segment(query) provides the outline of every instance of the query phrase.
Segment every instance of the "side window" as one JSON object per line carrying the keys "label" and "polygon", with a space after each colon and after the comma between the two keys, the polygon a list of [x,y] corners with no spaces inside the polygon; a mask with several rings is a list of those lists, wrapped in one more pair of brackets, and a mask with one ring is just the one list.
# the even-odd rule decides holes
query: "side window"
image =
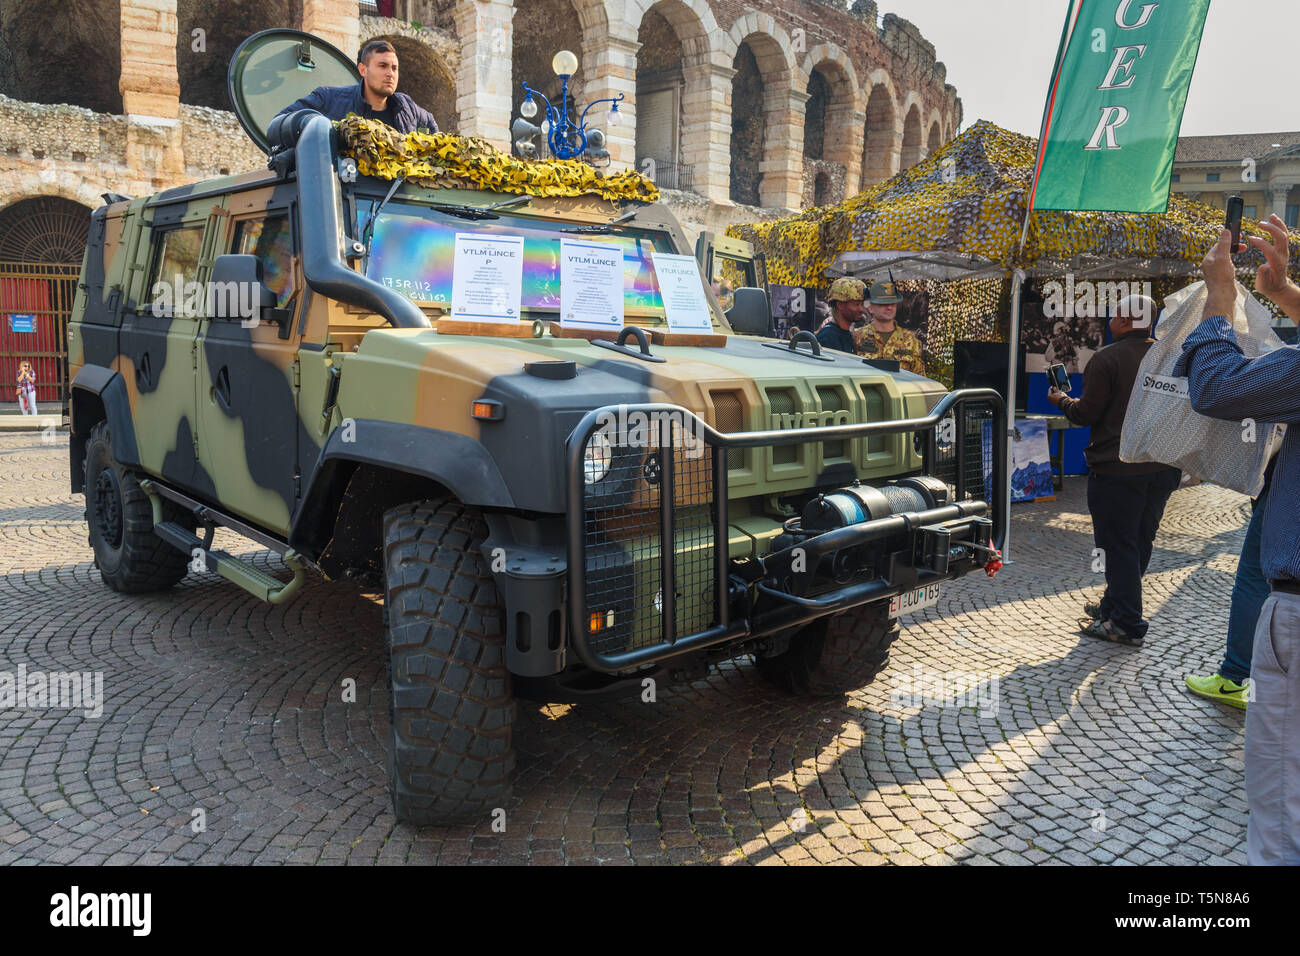
{"label": "side window", "polygon": [[284,308],[294,292],[292,233],[288,214],[280,213],[263,219],[245,220],[237,223],[232,252],[236,254],[253,254],[263,262],[263,283],[277,294],[276,308]]}
{"label": "side window", "polygon": [[198,225],[170,229],[160,235],[150,297],[156,314],[198,316],[201,312],[201,289],[197,282],[199,263],[205,226]]}
{"label": "side window", "polygon": [[724,312],[731,308],[734,300],[735,289],[743,287],[755,286],[752,263],[743,262],[715,252],[713,259],[713,273],[711,280],[714,291]]}

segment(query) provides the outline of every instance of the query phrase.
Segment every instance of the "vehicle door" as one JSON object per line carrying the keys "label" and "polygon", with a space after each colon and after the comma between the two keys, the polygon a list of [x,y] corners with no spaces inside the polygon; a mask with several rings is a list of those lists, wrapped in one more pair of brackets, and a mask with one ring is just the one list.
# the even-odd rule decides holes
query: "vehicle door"
{"label": "vehicle door", "polygon": [[[215,290],[202,326],[198,351],[199,409],[202,461],[215,482],[215,501],[224,509],[278,534],[286,534],[299,495],[299,368],[296,356],[301,337],[295,313],[300,298],[295,209],[291,201],[276,202],[279,187],[238,193],[228,198],[229,224],[222,253],[255,255],[262,264],[262,283],[276,294],[275,317],[245,317],[249,305],[256,309],[258,289]],[[242,297],[238,308],[232,297]]]}
{"label": "vehicle door", "polygon": [[146,471],[187,489],[202,490],[206,484],[197,457],[197,434],[194,348],[201,318],[202,282],[210,265],[214,218],[209,204],[181,203],[154,208],[148,241],[137,244],[134,272],[144,280],[133,279],[132,307],[123,310],[117,371],[122,375],[129,397],[140,465]]}

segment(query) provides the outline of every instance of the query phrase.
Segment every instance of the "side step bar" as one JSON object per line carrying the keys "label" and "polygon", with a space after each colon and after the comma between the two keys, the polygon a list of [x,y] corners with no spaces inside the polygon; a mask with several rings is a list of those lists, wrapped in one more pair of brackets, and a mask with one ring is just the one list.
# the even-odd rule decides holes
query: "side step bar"
{"label": "side step bar", "polygon": [[[176,549],[197,559],[201,556],[206,569],[216,573],[266,602],[277,605],[289,600],[306,582],[306,563],[297,552],[233,519],[200,505],[177,492],[158,485],[151,480],[143,480],[139,484],[151,501],[155,535]],[[224,551],[211,548],[213,525],[219,523],[281,553],[285,563],[293,572],[293,578],[286,583],[269,575],[247,562]],[[164,496],[192,508],[201,519],[209,523],[205,539],[172,522],[164,521],[162,515],[162,500]]]}

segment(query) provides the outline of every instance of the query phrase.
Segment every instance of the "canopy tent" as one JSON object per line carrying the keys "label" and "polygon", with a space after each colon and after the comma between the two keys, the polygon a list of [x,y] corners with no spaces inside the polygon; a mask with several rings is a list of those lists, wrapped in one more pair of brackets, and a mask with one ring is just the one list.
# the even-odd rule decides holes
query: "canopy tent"
{"label": "canopy tent", "polygon": [[[754,243],[766,256],[770,279],[777,284],[822,286],[838,275],[880,273],[893,261],[910,272],[896,278],[934,278],[933,267],[941,264],[952,270],[948,277],[1009,276],[1017,267],[1029,275],[1147,278],[1192,275],[1222,227],[1222,211],[1174,193],[1164,215],[1099,212],[1037,211],[1031,217],[1023,248],[1018,248],[1037,149],[1037,141],[982,120],[921,163],[834,206],[816,207],[788,219],[731,226],[728,234]],[[1262,262],[1262,255],[1253,249],[1237,258],[1238,267],[1252,270]],[[1300,277],[1300,233],[1292,232],[1292,273]],[[1243,232],[1263,236],[1257,228],[1245,223]]]}
{"label": "canopy tent", "polygon": [[[788,219],[731,226],[728,235],[749,241],[765,256],[769,281],[781,285],[823,287],[840,274],[873,280],[889,272],[898,280],[1010,278],[1008,429],[1014,426],[1020,291],[1025,278],[1072,275],[1077,279],[1154,279],[1195,275],[1204,256],[1222,229],[1223,211],[1172,193],[1167,212],[1159,216],[1112,212],[1037,211],[1024,221],[1037,151],[1037,141],[982,120],[921,163],[834,206],[816,207]],[[1254,247],[1236,258],[1239,270],[1251,276],[1264,259]],[[1300,281],[1300,234],[1291,231],[1291,275]],[[1256,225],[1243,222],[1243,234],[1265,235]]]}

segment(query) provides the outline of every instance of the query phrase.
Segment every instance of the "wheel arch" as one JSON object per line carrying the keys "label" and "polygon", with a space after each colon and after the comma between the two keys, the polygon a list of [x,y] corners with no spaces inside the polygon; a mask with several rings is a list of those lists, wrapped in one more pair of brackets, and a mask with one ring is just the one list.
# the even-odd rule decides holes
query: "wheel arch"
{"label": "wheel arch", "polygon": [[289,545],[317,561],[331,577],[350,568],[374,568],[382,543],[382,515],[387,509],[412,500],[450,497],[468,505],[489,509],[514,509],[514,500],[497,465],[482,445],[467,436],[428,428],[358,418],[332,431],[313,469],[289,534]]}
{"label": "wheel arch", "polygon": [[69,452],[71,491],[76,494],[84,491],[85,445],[93,427],[101,421],[107,422],[113,438],[114,456],[122,465],[139,466],[138,449],[125,382],[116,371],[102,366],[86,365],[81,368],[70,385],[69,401],[70,423]]}

